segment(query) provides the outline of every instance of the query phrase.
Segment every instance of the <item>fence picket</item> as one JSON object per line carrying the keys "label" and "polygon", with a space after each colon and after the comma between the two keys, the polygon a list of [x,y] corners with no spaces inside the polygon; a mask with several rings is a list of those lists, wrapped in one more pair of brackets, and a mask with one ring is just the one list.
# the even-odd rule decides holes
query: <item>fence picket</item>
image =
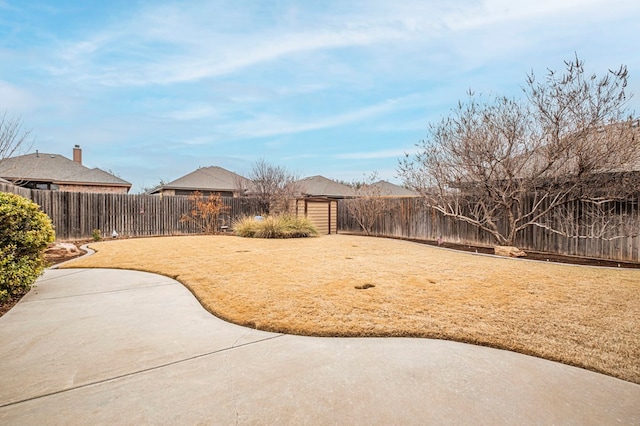
{"label": "fence picket", "polygon": [[[114,229],[122,236],[152,236],[198,234],[202,233],[201,228],[195,223],[180,219],[191,211],[191,203],[187,196],[167,196],[97,193],[86,193],[32,190],[7,184],[0,183],[0,191],[15,193],[35,201],[51,219],[54,225],[57,239],[61,241],[92,238],[93,229],[99,229],[104,237],[109,237]],[[230,208],[224,216],[225,224],[244,215],[255,215],[259,213],[258,205],[246,199],[223,198],[223,202]]]}
{"label": "fence picket", "polygon": [[[373,235],[436,241],[441,235],[444,241],[455,243],[488,246],[496,244],[493,237],[487,232],[465,222],[444,215],[431,208],[426,207],[420,198],[406,198],[402,199],[386,199],[387,205],[384,217],[375,224],[372,231]],[[531,227],[518,234],[516,245],[525,250],[630,262],[640,262],[640,235],[631,235],[610,241],[603,238],[572,238],[557,234],[540,227]],[[635,230],[636,234],[640,231],[640,201],[637,196],[621,204],[619,214],[625,219],[628,226]],[[348,210],[345,203],[342,199],[338,205],[338,231],[361,233],[361,228]],[[590,225],[576,213],[572,226],[583,228]],[[530,211],[531,206],[526,206],[525,211]],[[501,226],[507,226],[502,220]]]}

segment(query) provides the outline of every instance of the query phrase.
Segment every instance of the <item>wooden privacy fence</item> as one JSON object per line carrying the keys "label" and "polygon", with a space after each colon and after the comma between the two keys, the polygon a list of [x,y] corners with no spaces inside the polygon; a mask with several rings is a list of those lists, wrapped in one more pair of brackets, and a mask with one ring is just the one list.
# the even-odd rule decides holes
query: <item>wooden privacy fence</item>
{"label": "wooden privacy fence", "polygon": [[[180,220],[191,211],[191,203],[187,196],[167,196],[69,192],[34,190],[0,183],[0,191],[15,193],[35,201],[52,220],[58,240],[90,239],[95,229],[101,230],[103,237],[110,236],[114,229],[122,236],[152,236],[202,234],[202,228],[195,222]],[[436,240],[440,237],[447,242],[487,246],[496,244],[492,236],[470,224],[447,217],[423,204],[420,198],[387,198],[385,212],[376,222],[372,231],[373,235],[424,240]],[[639,198],[622,203],[618,213],[632,230],[631,236],[608,240],[595,238],[572,238],[563,236],[538,227],[531,227],[518,234],[516,245],[525,250],[629,262],[640,262],[640,217]],[[244,215],[255,215],[260,213],[258,206],[248,198],[226,198],[222,199],[230,209],[220,217],[220,225],[229,225],[232,220]],[[344,200],[338,202],[338,232],[363,232],[346,207]],[[576,218],[576,223],[568,225],[575,228],[587,226]]]}
{"label": "wooden privacy fence", "polygon": [[[468,223],[448,217],[425,205],[420,198],[387,198],[383,215],[377,219],[372,230],[373,235],[380,236],[435,241],[441,236],[445,242],[483,246],[491,246],[497,244],[491,235]],[[549,253],[630,262],[640,262],[640,237],[638,233],[640,225],[640,210],[638,206],[640,200],[636,198],[622,204],[618,213],[635,232],[631,232],[631,236],[608,240],[599,238],[578,238],[566,237],[539,227],[531,227],[518,234],[515,244],[522,249]],[[359,233],[364,231],[349,211],[344,200],[340,200],[338,207],[338,231]],[[578,228],[586,224],[576,222],[573,227]]]}
{"label": "wooden privacy fence", "polygon": [[[195,222],[181,220],[185,215],[190,213],[192,204],[187,196],[168,196],[92,193],[33,190],[0,183],[0,191],[15,193],[30,199],[41,206],[42,210],[51,218],[55,228],[57,240],[91,239],[94,229],[100,230],[103,237],[110,236],[114,229],[120,236],[156,236],[198,234],[202,233],[202,227]],[[228,211],[220,216],[220,225],[228,226],[232,220],[243,215],[254,215],[258,213],[258,207],[248,199],[226,198],[222,200],[229,207]]]}

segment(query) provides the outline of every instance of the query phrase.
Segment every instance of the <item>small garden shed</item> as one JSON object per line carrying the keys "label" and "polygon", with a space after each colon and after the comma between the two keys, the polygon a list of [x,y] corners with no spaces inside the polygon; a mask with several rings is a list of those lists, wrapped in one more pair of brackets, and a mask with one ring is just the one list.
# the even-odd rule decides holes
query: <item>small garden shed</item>
{"label": "small garden shed", "polygon": [[291,213],[297,217],[307,217],[316,228],[319,234],[324,235],[337,233],[337,209],[338,203],[336,199],[321,197],[307,197],[294,200],[291,205]]}

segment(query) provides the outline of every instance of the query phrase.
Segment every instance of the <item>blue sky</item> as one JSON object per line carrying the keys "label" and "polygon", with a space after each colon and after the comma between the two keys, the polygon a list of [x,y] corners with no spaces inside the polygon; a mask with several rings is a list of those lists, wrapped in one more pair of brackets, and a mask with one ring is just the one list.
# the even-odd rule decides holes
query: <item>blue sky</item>
{"label": "blue sky", "polygon": [[396,182],[397,159],[425,137],[428,124],[447,114],[469,89],[486,94],[518,95],[529,71],[541,77],[548,68],[559,69],[577,53],[589,70],[603,76],[607,69],[627,65],[631,76],[629,92],[636,94],[629,105],[638,112],[640,89],[640,2],[636,0],[544,0],[517,2],[513,0],[381,0],[289,1],[285,0],[179,1],[52,1],[0,0],[0,110],[20,116],[36,138],[31,150],[71,156],[74,144],[82,145],[84,165],[112,171],[134,184],[133,193],[164,180],[173,180],[201,166],[217,165],[245,175],[258,158],[287,168],[303,177],[319,174],[352,182],[376,170],[381,178]]}

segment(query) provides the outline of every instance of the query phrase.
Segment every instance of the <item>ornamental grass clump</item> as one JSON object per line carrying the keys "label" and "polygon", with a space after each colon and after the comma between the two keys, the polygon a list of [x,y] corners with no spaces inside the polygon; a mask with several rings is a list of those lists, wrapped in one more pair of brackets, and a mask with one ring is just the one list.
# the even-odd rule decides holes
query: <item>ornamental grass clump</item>
{"label": "ornamental grass clump", "polygon": [[305,217],[297,217],[286,215],[281,217],[287,238],[296,238],[317,236],[318,232],[315,227],[310,220]]}
{"label": "ornamental grass clump", "polygon": [[234,223],[233,228],[236,234],[242,237],[255,238],[296,238],[316,236],[319,235],[313,224],[306,218],[294,217],[290,215],[275,215],[261,218],[245,217],[238,220]]}
{"label": "ornamental grass clump", "polygon": [[55,235],[50,218],[42,212],[37,204],[23,197],[13,194],[0,192],[0,303],[27,292],[45,268],[44,251],[50,243],[54,241]]}
{"label": "ornamental grass clump", "polygon": [[232,223],[232,228],[236,235],[243,237],[252,238],[254,237],[257,231],[257,227],[258,221],[253,217],[245,216],[237,220]]}

